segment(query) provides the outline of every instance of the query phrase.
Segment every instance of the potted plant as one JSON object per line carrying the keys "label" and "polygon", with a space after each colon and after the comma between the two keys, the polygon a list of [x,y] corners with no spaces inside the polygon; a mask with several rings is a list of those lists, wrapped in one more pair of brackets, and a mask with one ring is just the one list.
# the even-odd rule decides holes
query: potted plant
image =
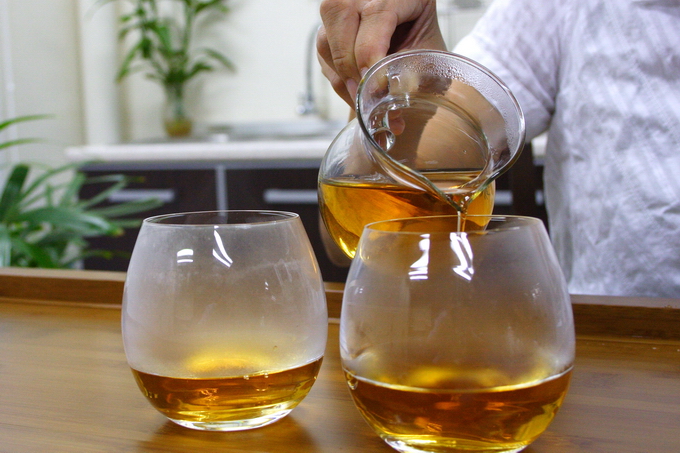
{"label": "potted plant", "polygon": [[[143,71],[148,78],[162,84],[166,98],[166,105],[164,115],[164,123],[167,134],[172,137],[191,135],[192,120],[186,109],[185,88],[187,83],[201,73],[211,71],[220,66],[232,71],[236,68],[229,59],[217,50],[205,47],[195,47],[193,42],[195,29],[206,18],[216,15],[224,16],[229,10],[226,0],[124,0],[132,4],[131,11],[120,17],[121,29],[118,38],[122,40],[130,36],[133,40],[133,44],[124,57],[117,75],[118,82],[132,73]],[[118,0],[104,0],[105,3]]]}
{"label": "potted plant", "polygon": [[[124,217],[160,206],[160,201],[151,199],[128,202],[102,207],[96,206],[108,198],[110,194],[126,186],[130,180],[122,175],[109,175],[97,178],[88,178],[81,172],[77,171],[78,164],[69,164],[56,168],[36,164],[30,165],[20,163],[10,167],[4,185],[0,183],[0,267],[8,266],[52,268],[71,268],[84,258],[91,256],[113,257],[116,251],[91,250],[87,241],[89,237],[122,235],[125,228],[137,226],[141,221]],[[78,195],[83,184],[109,182],[108,188],[87,200],[79,199]],[[0,123],[0,133],[14,123],[44,118],[34,115],[11,119]],[[11,146],[33,141],[32,139],[19,139],[0,143],[0,151]]]}

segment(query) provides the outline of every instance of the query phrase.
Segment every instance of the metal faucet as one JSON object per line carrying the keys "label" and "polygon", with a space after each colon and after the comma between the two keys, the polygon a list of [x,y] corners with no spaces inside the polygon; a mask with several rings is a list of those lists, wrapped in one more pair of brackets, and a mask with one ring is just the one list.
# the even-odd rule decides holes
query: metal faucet
{"label": "metal faucet", "polygon": [[316,38],[319,26],[321,25],[315,24],[308,38],[306,50],[305,75],[305,92],[300,94],[300,101],[296,110],[299,115],[315,115],[320,113],[316,101],[313,82],[314,74],[313,68],[316,52]]}

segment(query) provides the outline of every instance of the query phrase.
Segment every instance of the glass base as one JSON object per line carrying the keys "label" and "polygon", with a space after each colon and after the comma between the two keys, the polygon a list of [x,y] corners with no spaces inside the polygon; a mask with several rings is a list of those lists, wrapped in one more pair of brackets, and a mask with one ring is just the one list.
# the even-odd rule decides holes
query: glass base
{"label": "glass base", "polygon": [[528,444],[518,446],[516,443],[513,445],[485,444],[476,442],[470,443],[465,441],[461,442],[450,440],[445,442],[409,439],[408,442],[398,438],[384,436],[383,440],[394,449],[403,453],[475,453],[516,453],[525,449]]}
{"label": "glass base", "polygon": [[168,418],[173,422],[181,426],[197,430],[210,431],[222,431],[222,432],[247,430],[262,427],[276,422],[290,413],[292,409],[286,410],[251,419],[241,420],[217,421],[193,421],[181,420]]}

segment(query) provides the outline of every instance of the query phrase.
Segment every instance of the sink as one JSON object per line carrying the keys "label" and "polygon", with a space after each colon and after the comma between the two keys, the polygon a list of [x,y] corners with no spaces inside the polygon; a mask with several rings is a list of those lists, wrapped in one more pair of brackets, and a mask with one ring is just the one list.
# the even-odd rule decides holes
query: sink
{"label": "sink", "polygon": [[272,140],[296,140],[334,138],[347,123],[341,121],[299,120],[299,121],[238,123],[208,126],[205,135],[208,141],[217,142]]}

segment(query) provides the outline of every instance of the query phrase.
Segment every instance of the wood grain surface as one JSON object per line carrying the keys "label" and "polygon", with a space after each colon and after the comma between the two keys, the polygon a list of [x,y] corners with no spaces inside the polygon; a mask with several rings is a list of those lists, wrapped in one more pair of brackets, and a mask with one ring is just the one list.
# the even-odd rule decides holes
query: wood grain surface
{"label": "wood grain surface", "polygon": [[[0,273],[0,452],[309,452],[388,453],[393,451],[374,434],[353,406],[340,367],[337,321],[330,322],[328,344],[321,373],[310,394],[290,415],[269,427],[234,433],[201,432],[183,428],[168,421],[148,404],[137,387],[125,360],[120,330],[120,296],[125,275],[66,271],[49,272],[2,269]],[[680,342],[677,337],[678,300],[629,300],[579,296],[574,309],[586,311],[581,320],[590,325],[578,330],[576,362],[571,387],[564,404],[550,428],[525,453],[680,452]],[[339,311],[342,286],[327,286],[329,309]],[[643,309],[645,329],[640,327],[634,309]]]}

